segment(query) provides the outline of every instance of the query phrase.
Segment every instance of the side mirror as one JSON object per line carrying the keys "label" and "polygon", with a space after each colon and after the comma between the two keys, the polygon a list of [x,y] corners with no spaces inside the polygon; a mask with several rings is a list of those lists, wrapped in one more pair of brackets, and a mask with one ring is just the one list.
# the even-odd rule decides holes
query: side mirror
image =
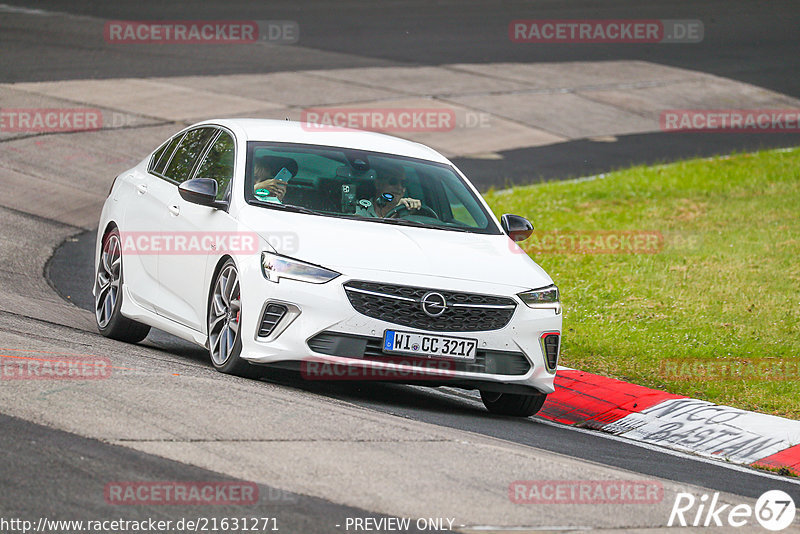
{"label": "side mirror", "polygon": [[216,200],[218,190],[218,186],[215,180],[208,178],[194,178],[180,184],[178,188],[180,196],[187,201],[195,204],[217,208],[224,207],[225,203]]}
{"label": "side mirror", "polygon": [[501,218],[501,225],[503,229],[509,236],[515,242],[523,241],[529,237],[533,231],[533,226],[531,222],[525,218],[520,216],[509,214],[504,214]]}

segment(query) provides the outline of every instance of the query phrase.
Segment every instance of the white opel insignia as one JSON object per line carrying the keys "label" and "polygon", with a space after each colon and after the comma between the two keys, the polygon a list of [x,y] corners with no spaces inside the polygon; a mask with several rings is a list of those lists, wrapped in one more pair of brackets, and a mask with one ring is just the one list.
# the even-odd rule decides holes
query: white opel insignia
{"label": "white opel insignia", "polygon": [[533,226],[524,218],[506,214],[498,221],[468,179],[446,158],[424,145],[376,133],[320,127],[304,123],[250,119],[204,121],[179,132],[133,168],[116,177],[103,208],[97,235],[95,293],[97,327],[104,336],[130,342],[142,341],[152,326],[208,348],[213,366],[223,373],[250,375],[261,365],[298,368],[307,379],[393,380],[408,383],[478,389],[489,412],[526,417],[537,412],[552,391],[559,353],[562,318],[559,293],[551,278],[514,243],[530,236]]}

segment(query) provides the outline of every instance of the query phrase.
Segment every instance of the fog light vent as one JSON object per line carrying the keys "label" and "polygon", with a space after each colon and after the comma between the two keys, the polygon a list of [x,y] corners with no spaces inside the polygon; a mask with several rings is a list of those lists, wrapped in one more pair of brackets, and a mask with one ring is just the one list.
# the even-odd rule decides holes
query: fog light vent
{"label": "fog light vent", "polygon": [[545,359],[548,370],[554,372],[557,368],[560,345],[560,332],[544,332],[541,337],[542,348],[545,355]]}
{"label": "fog light vent", "polygon": [[258,333],[258,337],[267,337],[272,333],[276,326],[285,315],[289,309],[284,305],[280,304],[268,304],[265,309],[262,318]]}

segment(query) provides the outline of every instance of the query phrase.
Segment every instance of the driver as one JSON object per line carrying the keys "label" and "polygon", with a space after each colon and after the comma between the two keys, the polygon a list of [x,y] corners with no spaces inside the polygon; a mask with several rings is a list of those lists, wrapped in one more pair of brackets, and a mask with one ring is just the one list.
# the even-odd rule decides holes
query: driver
{"label": "driver", "polygon": [[259,199],[274,202],[281,203],[285,195],[287,186],[286,182],[275,178],[275,170],[272,169],[267,158],[261,158],[255,161],[254,172],[254,192]]}
{"label": "driver", "polygon": [[422,205],[421,200],[405,197],[406,189],[404,185],[405,174],[401,166],[395,165],[387,165],[376,169],[377,174],[375,179],[376,197],[372,200],[361,199],[356,208],[356,215],[366,217],[383,218],[394,209],[401,205],[410,210],[418,210]]}

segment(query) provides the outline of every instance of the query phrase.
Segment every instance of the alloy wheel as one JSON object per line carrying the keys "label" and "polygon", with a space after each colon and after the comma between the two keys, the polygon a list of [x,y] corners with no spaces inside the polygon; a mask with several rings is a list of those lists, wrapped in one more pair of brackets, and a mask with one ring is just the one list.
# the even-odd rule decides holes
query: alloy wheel
{"label": "alloy wheel", "polygon": [[209,347],[212,359],[215,365],[220,366],[224,365],[230,357],[238,336],[241,310],[240,289],[237,268],[231,264],[225,266],[218,276],[213,292],[211,304],[209,308],[208,330],[209,334]]}
{"label": "alloy wheel", "polygon": [[121,260],[121,247],[119,237],[112,233],[104,243],[97,274],[95,303],[97,324],[104,329],[111,320],[118,299],[122,265]]}

